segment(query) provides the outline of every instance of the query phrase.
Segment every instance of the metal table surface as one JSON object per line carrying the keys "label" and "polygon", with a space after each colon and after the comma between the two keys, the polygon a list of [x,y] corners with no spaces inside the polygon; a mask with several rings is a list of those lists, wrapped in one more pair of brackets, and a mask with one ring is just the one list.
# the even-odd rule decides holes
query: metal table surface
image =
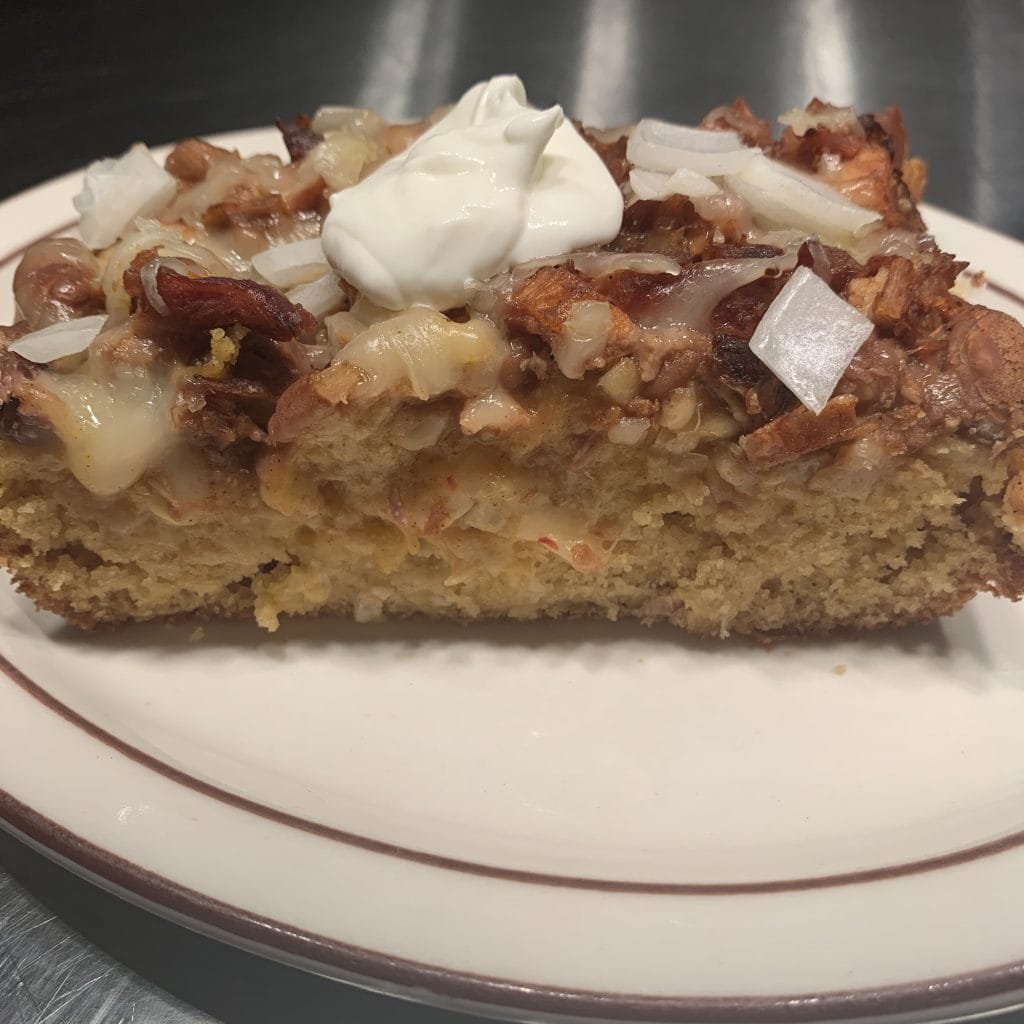
{"label": "metal table surface", "polygon": [[[556,102],[591,123],[620,123],[643,113],[689,122],[719,103],[743,94],[761,114],[773,116],[816,95],[868,111],[897,101],[904,109],[913,149],[931,161],[929,201],[1018,238],[1024,237],[1024,138],[1018,114],[1024,104],[1024,4],[1018,0],[779,0],[695,2],[664,0],[475,0],[385,0],[350,4],[310,0],[205,5],[88,3],[57,7],[7,0],[0,15],[0,62],[5,84],[0,96],[0,197],[98,157],[123,151],[136,138],[155,143],[193,134],[254,126],[331,101],[373,106],[394,117],[422,114],[492,72],[521,73],[535,103]],[[243,1024],[344,1021],[438,1024],[456,1016],[356,990],[257,958],[158,919],[75,877],[0,833],[0,1024],[197,1024],[213,1020]]]}

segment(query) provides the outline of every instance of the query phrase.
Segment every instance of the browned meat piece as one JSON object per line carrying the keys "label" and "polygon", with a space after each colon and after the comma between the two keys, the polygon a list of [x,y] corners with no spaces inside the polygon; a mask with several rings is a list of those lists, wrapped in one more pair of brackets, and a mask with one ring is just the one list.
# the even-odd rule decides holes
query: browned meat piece
{"label": "browned meat piece", "polygon": [[[789,126],[784,128],[778,140],[772,144],[770,154],[774,157],[812,172],[816,171],[823,154],[830,153],[844,159],[850,159],[860,152],[867,140],[863,125],[852,113],[848,112],[848,123],[840,127],[828,127],[824,125],[810,129],[800,136]],[[843,109],[814,98],[805,108],[808,113],[820,115],[826,122],[837,114],[842,115]]]}
{"label": "browned meat piece", "polygon": [[714,370],[721,380],[741,393],[763,382],[772,376],[771,371],[750,349],[747,339],[724,333],[716,333],[713,339],[713,362]]}
{"label": "browned meat piece", "polygon": [[[770,155],[817,175],[851,200],[882,215],[887,226],[923,231],[924,225],[901,173],[905,150],[905,131],[901,116],[895,108],[888,108],[877,116],[865,115],[842,127],[811,128],[801,137],[788,126],[770,149]],[[812,113],[828,113],[838,109],[815,99],[806,109]]]}
{"label": "browned meat piece", "polygon": [[749,460],[758,468],[769,468],[850,439],[857,428],[856,398],[850,394],[831,398],[819,416],[801,406],[793,409],[754,431],[741,440],[741,444]]}
{"label": "browned meat piece", "polygon": [[867,138],[882,142],[890,152],[895,167],[902,168],[907,154],[907,142],[906,129],[901,110],[894,106],[889,106],[878,113],[863,115],[858,119]]}
{"label": "browned meat piece", "polygon": [[274,122],[282,135],[284,143],[293,162],[299,161],[316,147],[321,140],[320,136],[313,131],[311,118],[305,115],[298,114],[290,122],[279,118]]}
{"label": "browned meat piece", "polygon": [[941,422],[929,417],[923,409],[917,406],[907,405],[888,412],[865,418],[859,422],[857,429],[851,434],[851,439],[870,442],[879,446],[886,455],[899,456],[918,451],[944,431]]}
{"label": "browned meat piece", "polygon": [[27,329],[26,322],[22,321],[10,327],[0,327],[3,347],[0,351],[0,435],[19,443],[32,444],[51,439],[53,435],[48,421],[38,416],[28,415],[21,408],[20,398],[26,389],[33,386],[29,383],[36,374],[37,366],[6,350],[6,345],[25,333]]}
{"label": "browned meat piece", "polygon": [[[227,199],[209,206],[202,214],[202,224],[209,230],[263,223],[298,214],[321,211],[325,206],[325,183],[321,177],[295,174],[290,181],[286,179],[282,181],[281,191],[269,192],[262,187],[248,182],[238,185]],[[295,164],[286,170],[300,170]]]}
{"label": "browned meat piece", "polygon": [[948,338],[948,366],[956,375],[970,404],[978,411],[995,414],[1002,419],[1014,411],[1020,418],[1024,404],[1024,326],[1008,314],[982,307],[965,306],[964,311],[950,326]]}
{"label": "browned meat piece", "polygon": [[786,272],[773,277],[764,277],[729,294],[716,306],[711,316],[711,324],[713,332],[729,334],[749,341],[765,312],[792,274]]}
{"label": "browned meat piece", "polygon": [[177,144],[165,160],[165,169],[182,182],[193,184],[204,180],[213,164],[225,159],[236,159],[236,154],[198,138],[191,138]]}
{"label": "browned meat piece", "polygon": [[212,440],[218,448],[224,448],[240,440],[263,442],[266,438],[266,425],[273,412],[275,396],[265,384],[245,379],[211,380],[200,377],[193,377],[186,380],[180,387],[172,413],[173,420],[177,429],[194,437]]}
{"label": "browned meat piece", "polygon": [[739,98],[729,105],[714,108],[701,120],[700,127],[706,128],[737,131],[747,145],[765,147],[772,142],[772,131],[769,123],[757,117],[743,99]]}
{"label": "browned meat piece", "polygon": [[836,395],[851,394],[858,398],[858,409],[861,415],[894,408],[902,394],[908,354],[900,344],[890,339],[879,337],[875,334],[871,336],[857,352],[837,386]]}
{"label": "browned meat piece", "polygon": [[685,263],[701,256],[714,237],[714,227],[700,217],[690,200],[682,196],[673,196],[664,200],[643,200],[635,202],[626,208],[620,232],[609,247],[618,251],[639,251],[659,253]]}
{"label": "browned meat piece", "polygon": [[[561,337],[563,327],[575,302],[590,300],[607,301],[591,281],[575,271],[564,266],[541,268],[515,289],[508,304],[505,315],[506,322],[511,329],[539,336],[550,344]],[[634,332],[635,326],[627,315],[615,306],[611,305],[613,339],[616,335],[631,336]]]}
{"label": "browned meat piece", "polygon": [[[35,366],[13,353],[7,351],[5,347],[0,353],[0,405],[8,402],[12,397],[16,397],[22,384],[35,375]],[[13,328],[3,328],[4,331],[11,331]],[[7,341],[14,341],[13,337]]]}
{"label": "browned meat piece", "polygon": [[221,230],[234,225],[273,220],[284,216],[287,212],[282,195],[275,193],[268,193],[259,188],[248,185],[243,185],[236,188],[230,198],[211,205],[202,213],[202,224],[208,230]]}
{"label": "browned meat piece", "polygon": [[898,256],[884,256],[872,258],[864,270],[864,276],[851,277],[845,288],[845,298],[884,331],[914,346],[921,355],[945,345],[942,325],[957,314],[961,301],[950,294],[949,290],[966,264],[945,253],[926,253],[912,261]]}
{"label": "browned meat piece", "polygon": [[10,344],[31,331],[27,322],[23,319],[10,326],[4,326],[0,325],[0,350],[5,350]]}
{"label": "browned meat piece", "polygon": [[292,303],[279,291],[253,281],[218,277],[187,277],[167,267],[159,267],[155,280],[156,292],[166,309],[155,310],[145,292],[139,276],[129,271],[125,276],[125,289],[155,316],[164,318],[175,327],[210,329],[238,324],[278,341],[285,341],[316,330],[316,321],[305,309]]}
{"label": "browned meat piece", "polygon": [[836,247],[823,245],[818,239],[811,239],[803,244],[798,252],[798,265],[807,267],[828,284],[838,294],[842,295],[847,285],[853,278],[862,276],[866,269],[844,250]]}
{"label": "browned meat piece", "polygon": [[751,350],[746,339],[727,334],[714,335],[712,347],[712,371],[718,379],[743,397],[745,409],[749,415],[768,419],[779,415],[788,407],[795,404],[796,400],[785,386]]}
{"label": "browned meat piece", "polygon": [[100,267],[97,259],[82,242],[68,238],[54,238],[35,243],[26,252],[15,273],[14,282],[15,300],[31,330],[36,330],[51,324],[103,312],[106,306],[100,283]]}
{"label": "browned meat piece", "polygon": [[783,250],[773,245],[738,242],[712,242],[705,250],[702,257],[705,260],[723,259],[766,258],[773,258],[783,255]]}
{"label": "browned meat piece", "polygon": [[638,319],[665,297],[674,285],[678,283],[678,277],[670,274],[646,274],[630,270],[620,270],[604,276],[594,282],[595,288],[609,301],[633,318]]}

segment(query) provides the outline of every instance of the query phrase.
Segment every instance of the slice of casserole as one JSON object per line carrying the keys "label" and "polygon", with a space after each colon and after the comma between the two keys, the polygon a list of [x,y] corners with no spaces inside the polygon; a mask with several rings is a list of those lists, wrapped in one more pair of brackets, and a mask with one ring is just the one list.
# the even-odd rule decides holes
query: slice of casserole
{"label": "slice of casserole", "polygon": [[238,155],[194,138],[175,147],[162,169],[143,146],[91,168],[79,203],[83,238],[41,241],[27,251],[14,280],[19,315],[0,352],[0,552],[21,591],[80,626],[185,615],[251,617],[272,630],[282,615],[497,617],[623,616],[670,621],[698,634],[793,634],[924,621],[955,611],[980,590],[1018,599],[1024,589],[1024,330],[1013,318],[967,302],[952,289],[963,264],[935,247],[917,209],[925,166],[907,155],[899,111],[862,116],[817,102],[789,114],[778,138],[740,102],[712,111],[697,130],[650,120],[624,131],[594,132],[524,106],[521,88],[501,79],[425,123],[389,125],[368,111],[331,108],[282,126],[292,161]]}

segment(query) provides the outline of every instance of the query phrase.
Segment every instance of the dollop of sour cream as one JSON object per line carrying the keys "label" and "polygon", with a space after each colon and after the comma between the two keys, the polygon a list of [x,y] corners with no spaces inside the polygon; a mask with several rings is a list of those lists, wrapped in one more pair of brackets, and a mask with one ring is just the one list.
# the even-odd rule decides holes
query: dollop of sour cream
{"label": "dollop of sour cream", "polygon": [[453,109],[409,147],[355,185],[332,195],[323,231],[323,250],[332,267],[379,305],[393,310],[421,304],[441,310],[465,304],[479,283],[519,263],[608,242],[619,232],[623,213],[623,196],[602,161],[556,106],[540,111],[529,106],[521,79],[510,75],[496,77],[469,88]]}

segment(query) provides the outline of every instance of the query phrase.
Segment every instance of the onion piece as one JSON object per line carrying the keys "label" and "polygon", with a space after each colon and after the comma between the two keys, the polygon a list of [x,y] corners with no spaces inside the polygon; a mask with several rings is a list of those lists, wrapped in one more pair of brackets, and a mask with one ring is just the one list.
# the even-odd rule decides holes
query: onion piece
{"label": "onion piece", "polygon": [[744,145],[738,133],[688,127],[652,119],[644,119],[638,122],[627,143],[627,158],[638,169],[671,173],[680,169],[687,169],[705,175],[720,175],[738,173],[761,151]]}
{"label": "onion piece", "polygon": [[108,317],[101,314],[56,323],[23,336],[8,346],[8,350],[34,363],[42,364],[85,351],[101,331]]}
{"label": "onion piece", "polygon": [[113,244],[136,217],[152,213],[167,205],[175,195],[177,186],[176,179],[160,166],[145,145],[137,142],[120,158],[107,158],[90,164],[85,173],[82,189],[72,201],[81,218],[80,230],[83,241],[92,249],[103,249]]}
{"label": "onion piece", "polygon": [[611,443],[628,446],[636,445],[641,441],[651,427],[651,419],[644,417],[622,417],[608,429],[607,436]]}
{"label": "onion piece", "polygon": [[710,129],[681,125],[652,118],[638,121],[635,131],[639,138],[652,144],[667,146],[673,148],[708,153],[721,153],[746,148],[739,133],[733,130]]}
{"label": "onion piece", "polygon": [[552,341],[551,347],[556,364],[563,375],[570,379],[582,379],[586,370],[595,364],[601,365],[605,348],[610,337],[613,326],[610,304],[599,300],[582,300],[573,303],[559,336]]}
{"label": "onion piece", "polygon": [[803,137],[812,129],[843,130],[854,126],[857,122],[857,116],[852,107],[828,107],[815,113],[802,108],[793,108],[778,117],[779,123],[792,129],[795,135]]}
{"label": "onion piece", "polygon": [[459,424],[463,434],[475,434],[487,429],[502,433],[524,426],[529,423],[530,415],[509,393],[500,386],[477,397],[467,400],[459,417]]}
{"label": "onion piece", "polygon": [[287,293],[287,297],[291,302],[302,306],[319,321],[340,308],[346,302],[346,295],[339,285],[336,277],[332,270],[313,281],[298,286]]}
{"label": "onion piece", "polygon": [[312,120],[311,129],[314,134],[323,136],[330,132],[342,131],[366,134],[374,134],[384,127],[385,123],[379,115],[369,109],[344,106],[323,106],[317,110]]}
{"label": "onion piece", "polygon": [[895,255],[912,258],[933,243],[929,235],[900,228],[886,228],[880,224],[856,239],[848,249],[851,255],[861,263],[866,264],[870,258],[876,255]]}
{"label": "onion piece", "polygon": [[289,289],[322,276],[329,267],[319,238],[311,238],[271,247],[255,254],[251,260],[253,268],[268,282],[278,288]]}
{"label": "onion piece", "polygon": [[561,266],[571,263],[584,275],[595,278],[621,271],[630,271],[646,274],[665,274],[678,275],[681,271],[681,266],[676,260],[658,253],[636,252],[612,252],[604,250],[593,250],[559,254],[535,259],[518,264],[509,273],[497,275],[490,279],[482,286],[481,290],[500,290],[505,283],[510,283],[514,289],[539,270],[550,266]]}
{"label": "onion piece", "polygon": [[757,281],[771,271],[782,272],[796,265],[796,252],[790,252],[779,257],[718,260],[709,260],[692,265],[669,290],[664,298],[638,319],[641,326],[661,328],[683,326],[706,332],[710,326],[710,318],[716,306],[729,294],[739,288]]}
{"label": "onion piece", "polygon": [[749,347],[812,413],[820,414],[856,353],[873,331],[872,322],[834,293],[825,282],[806,267],[799,267],[768,308],[753,334]]}
{"label": "onion piece", "polygon": [[633,191],[640,200],[664,199],[674,195],[681,195],[689,197],[703,197],[717,193],[721,190],[711,179],[706,176],[685,168],[681,168],[669,174],[663,172],[646,170],[634,167],[630,172],[629,179]]}
{"label": "onion piece", "polygon": [[800,228],[819,235],[825,240],[849,244],[850,238],[881,219],[879,214],[854,203],[820,180],[763,155],[759,154],[740,172],[726,176],[726,184],[749,203],[755,214],[779,226]]}
{"label": "onion piece", "polygon": [[568,508],[546,507],[529,509],[522,514],[512,534],[515,538],[537,543],[562,558],[580,572],[595,572],[608,561],[608,553],[601,541],[590,529],[583,515]]}
{"label": "onion piece", "polygon": [[779,228],[781,229],[752,230],[745,235],[744,240],[747,244],[771,245],[784,249],[792,249],[796,250],[806,241],[817,236],[797,228]]}
{"label": "onion piece", "polygon": [[676,276],[681,272],[681,265],[675,260],[662,254],[642,252],[618,253],[600,251],[570,254],[568,258],[581,273],[589,277],[596,278],[622,271],[655,275],[666,274]]}
{"label": "onion piece", "polygon": [[691,197],[693,205],[700,217],[711,224],[728,237],[745,234],[753,228],[753,219],[750,205],[742,198],[732,191],[723,189],[708,195]]}

